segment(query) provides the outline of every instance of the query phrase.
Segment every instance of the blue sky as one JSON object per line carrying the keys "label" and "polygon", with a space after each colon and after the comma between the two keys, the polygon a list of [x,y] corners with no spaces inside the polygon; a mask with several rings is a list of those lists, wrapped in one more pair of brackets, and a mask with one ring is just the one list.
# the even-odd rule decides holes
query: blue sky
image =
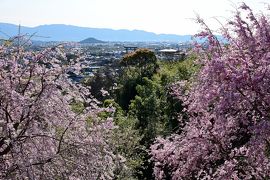
{"label": "blue sky", "polygon": [[[138,29],[158,33],[191,34],[198,32],[199,28],[191,19],[195,17],[195,13],[197,13],[206,20],[207,23],[214,29],[218,27],[217,23],[213,17],[216,17],[222,21],[232,16],[231,10],[234,10],[234,6],[243,1],[233,0],[0,0],[0,22],[5,22],[27,26],[34,26],[46,24],[67,24],[88,27],[94,27],[118,29]],[[243,0],[256,11],[265,10],[264,2],[269,2],[269,0]]]}

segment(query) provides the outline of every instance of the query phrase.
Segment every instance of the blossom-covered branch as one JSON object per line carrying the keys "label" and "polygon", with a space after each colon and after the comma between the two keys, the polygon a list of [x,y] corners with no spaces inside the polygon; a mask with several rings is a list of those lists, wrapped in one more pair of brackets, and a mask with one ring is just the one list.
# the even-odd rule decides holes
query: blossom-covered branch
{"label": "blossom-covered branch", "polygon": [[[188,107],[189,120],[180,135],[173,135],[165,139],[161,138],[157,139],[155,144],[151,148],[152,159],[155,163],[155,175],[157,179],[171,178],[172,179],[269,179],[270,169],[269,149],[270,125],[269,113],[270,111],[270,93],[269,89],[270,81],[270,22],[268,16],[263,14],[254,15],[251,9],[244,3],[238,9],[233,19],[223,29],[223,35],[226,39],[226,43],[218,43],[211,32],[205,31],[198,36],[208,37],[208,47],[200,50],[202,52],[200,61],[202,67],[197,79],[188,94],[188,99],[184,98],[185,100],[184,104]],[[175,91],[180,100],[183,95],[181,91],[176,91],[183,89],[175,87]],[[200,18],[200,23],[204,24]]]}
{"label": "blossom-covered branch", "polygon": [[[40,52],[27,52],[22,49],[18,52],[16,48],[0,46],[0,165],[0,177],[7,179],[43,179],[46,175],[46,179],[55,179],[59,178],[64,179],[70,178],[91,179],[112,179],[114,176],[114,171],[117,166],[117,160],[122,158],[113,153],[114,148],[110,141],[112,132],[115,127],[111,118],[101,120],[97,115],[99,112],[105,110],[98,108],[95,104],[95,100],[91,98],[88,89],[79,85],[72,84],[66,77],[65,73],[65,68],[62,64],[60,59],[66,59],[65,54],[57,47],[46,49]],[[78,113],[73,112],[70,105],[73,100],[83,101],[86,105],[82,112]]]}

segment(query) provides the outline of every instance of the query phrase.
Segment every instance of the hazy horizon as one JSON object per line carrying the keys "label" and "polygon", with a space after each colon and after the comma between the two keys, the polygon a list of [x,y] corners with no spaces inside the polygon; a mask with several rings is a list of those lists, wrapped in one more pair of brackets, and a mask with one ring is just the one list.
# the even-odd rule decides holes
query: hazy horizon
{"label": "hazy horizon", "polygon": [[[234,0],[221,0],[217,1],[211,0],[206,0],[202,1],[196,0],[190,0],[185,2],[181,2],[178,0],[167,0],[166,2],[161,0],[150,0],[146,1],[140,0],[135,1],[127,0],[116,0],[112,1],[106,0],[59,0],[55,1],[51,0],[27,0],[23,1],[19,0],[0,0],[0,22],[15,24],[21,24],[22,26],[33,27],[43,25],[60,24],[84,27],[97,28],[105,28],[117,30],[125,29],[130,30],[141,30],[158,34],[175,34],[179,35],[194,34],[198,32],[200,28],[192,19],[198,14],[214,29],[219,27],[218,23],[213,17],[218,18],[221,22],[225,22],[225,19],[232,16],[231,11],[242,1]],[[244,2],[257,12],[260,10],[264,10],[264,1],[244,0]]]}
{"label": "hazy horizon", "polygon": [[192,34],[181,34],[165,33],[158,33],[154,32],[141,29],[125,29],[123,28],[119,29],[115,28],[101,27],[102,28],[96,27],[91,27],[81,26],[70,24],[63,24],[59,23],[55,24],[43,24],[32,26],[27,26],[23,24],[19,23],[18,24],[7,22],[3,22],[1,21],[0,23],[6,24],[17,25],[18,27],[20,26],[30,28],[35,28],[41,26],[45,26],[58,25],[71,26],[83,28],[93,28],[102,29],[117,30],[115,31],[120,30],[137,31],[142,31],[152,33],[159,35],[166,34],[177,35],[181,36],[181,35],[185,36],[183,35],[194,35]]}

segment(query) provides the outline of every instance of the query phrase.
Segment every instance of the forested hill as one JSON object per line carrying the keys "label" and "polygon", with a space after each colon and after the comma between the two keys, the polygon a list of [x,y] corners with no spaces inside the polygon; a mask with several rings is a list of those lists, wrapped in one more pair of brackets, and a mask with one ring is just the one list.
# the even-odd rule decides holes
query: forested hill
{"label": "forested hill", "polygon": [[91,37],[86,39],[85,39],[81,41],[80,42],[80,43],[85,44],[91,43],[89,44],[94,43],[105,43],[105,41],[102,41]]}

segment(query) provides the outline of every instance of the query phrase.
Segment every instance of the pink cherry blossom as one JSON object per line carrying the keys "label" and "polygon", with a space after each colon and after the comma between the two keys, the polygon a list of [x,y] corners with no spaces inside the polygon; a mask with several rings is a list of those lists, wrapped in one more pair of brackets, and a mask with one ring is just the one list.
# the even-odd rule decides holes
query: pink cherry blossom
{"label": "pink cherry blossom", "polygon": [[270,179],[270,161],[269,157],[270,147],[270,92],[269,88],[270,82],[270,25],[269,16],[262,14],[254,15],[252,11],[247,5],[243,4],[237,11],[233,19],[223,29],[224,37],[228,39],[226,44],[219,42],[217,39],[200,18],[198,22],[205,26],[204,31],[198,35],[207,39],[207,45],[201,47],[200,62],[202,66],[201,71],[197,74],[197,78],[188,94],[186,93],[182,83],[178,86],[174,87],[174,91],[187,107],[187,112],[189,115],[189,120],[183,129],[181,134],[175,134],[165,138],[158,138],[151,148],[152,159],[155,164],[154,174],[157,179],[225,179]]}
{"label": "pink cherry blossom", "polygon": [[[110,142],[112,132],[115,127],[112,119],[100,119],[97,114],[107,109],[98,108],[96,104],[96,100],[92,98],[87,88],[73,84],[66,78],[65,69],[62,65],[60,59],[65,59],[65,53],[57,48],[52,49],[48,48],[40,52],[29,52],[6,47],[2,46],[0,48],[0,179],[7,179],[113,179],[114,175],[114,170],[118,168],[120,156],[114,153],[114,147]],[[82,102],[86,104],[85,108],[82,112],[78,114],[72,111],[70,105],[73,100]]]}

